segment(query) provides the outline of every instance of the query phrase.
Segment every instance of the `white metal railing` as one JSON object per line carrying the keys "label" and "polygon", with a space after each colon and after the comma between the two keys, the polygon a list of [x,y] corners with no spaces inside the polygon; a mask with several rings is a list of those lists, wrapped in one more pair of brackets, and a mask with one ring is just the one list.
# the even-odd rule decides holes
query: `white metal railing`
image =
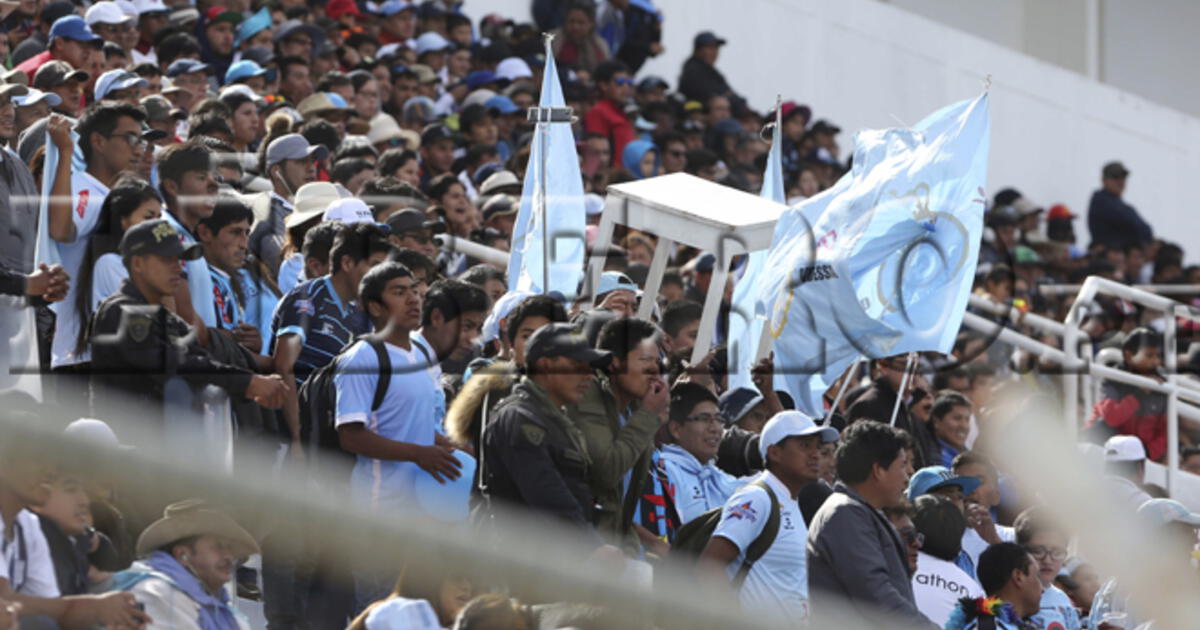
{"label": "white metal railing", "polygon": [[474,242],[467,239],[446,234],[439,234],[434,236],[435,242],[443,248],[452,251],[465,254],[482,262],[507,267],[510,253]]}
{"label": "white metal railing", "polygon": [[[1135,289],[1159,295],[1177,295],[1200,294],[1200,285],[1151,284],[1138,284],[1134,285],[1122,285]],[[1035,287],[1038,292],[1047,295],[1067,295],[1079,292],[1085,284],[1043,284]]]}

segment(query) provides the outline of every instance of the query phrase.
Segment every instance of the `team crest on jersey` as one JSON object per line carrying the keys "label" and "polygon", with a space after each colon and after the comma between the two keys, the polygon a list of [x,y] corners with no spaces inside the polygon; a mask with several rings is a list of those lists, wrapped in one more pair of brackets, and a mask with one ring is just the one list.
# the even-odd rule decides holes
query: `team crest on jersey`
{"label": "team crest on jersey", "polygon": [[752,523],[757,521],[757,513],[750,502],[732,506],[727,515],[729,519],[742,519]]}
{"label": "team crest on jersey", "polygon": [[88,201],[90,192],[88,189],[80,190],[76,211],[77,215],[81,218],[84,216]]}
{"label": "team crest on jersey", "polygon": [[306,299],[300,299],[295,302],[295,307],[301,314],[314,315],[315,310],[311,301]]}

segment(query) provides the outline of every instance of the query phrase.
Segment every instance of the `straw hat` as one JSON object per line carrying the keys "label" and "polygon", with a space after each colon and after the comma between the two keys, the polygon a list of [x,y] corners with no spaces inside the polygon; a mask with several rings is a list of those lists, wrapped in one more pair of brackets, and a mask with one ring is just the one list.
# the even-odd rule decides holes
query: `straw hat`
{"label": "straw hat", "polygon": [[187,538],[203,535],[211,535],[228,539],[232,544],[232,551],[239,557],[247,557],[259,552],[259,547],[251,535],[226,514],[212,509],[200,499],[188,499],[167,506],[164,511],[164,517],[148,526],[137,539],[136,551],[138,556],[145,556],[155,550]]}

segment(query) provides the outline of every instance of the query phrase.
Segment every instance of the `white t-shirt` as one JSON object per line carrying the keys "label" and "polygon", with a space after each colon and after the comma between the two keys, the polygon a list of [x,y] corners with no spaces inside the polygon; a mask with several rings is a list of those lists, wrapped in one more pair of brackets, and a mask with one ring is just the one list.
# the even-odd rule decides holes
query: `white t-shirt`
{"label": "white t-shirt", "polygon": [[[72,195],[72,218],[75,230],[74,239],[68,243],[57,243],[60,258],[65,271],[73,278],[77,278],[85,256],[89,239],[95,229],[99,219],[101,207],[110,190],[85,170],[73,173],[71,181]],[[71,282],[65,299],[52,305],[51,309],[57,314],[56,326],[51,348],[51,367],[66,366],[90,361],[90,352],[85,348],[84,352],[77,355],[75,349],[81,324],[76,308],[77,282]]]}
{"label": "white t-shirt", "polygon": [[365,619],[366,630],[441,630],[441,625],[437,614],[427,600],[394,597],[379,605],[374,607]]}
{"label": "white t-shirt", "polygon": [[1050,585],[1044,591],[1041,599],[1039,612],[1030,619],[1039,630],[1080,630],[1081,626],[1079,616],[1070,599],[1066,594],[1054,585]]}
{"label": "white t-shirt", "polygon": [[92,283],[92,311],[95,312],[98,306],[103,300],[119,291],[123,281],[128,278],[128,271],[124,265],[121,256],[115,253],[107,253],[98,258],[93,266]]}
{"label": "white t-shirt", "polygon": [[968,597],[975,598],[984,596],[983,590],[973,577],[968,575],[954,563],[920,552],[918,556],[917,570],[911,579],[915,602],[919,611],[940,627],[944,626],[961,598]]}
{"label": "white t-shirt", "polygon": [[[784,484],[767,470],[756,479],[764,479],[773,492],[780,506],[780,517],[778,534],[769,549],[750,569],[739,593],[739,600],[744,610],[792,625],[805,625],[809,615],[807,560],[806,551],[807,529],[797,502]],[[744,562],[746,550],[761,533],[770,515],[771,501],[766,491],[751,483],[738,490],[725,504],[721,518],[713,534],[727,539],[739,549],[739,555],[726,569],[731,580],[735,577]]]}
{"label": "white t-shirt", "polygon": [[[971,558],[972,566],[978,567],[978,563],[979,557],[982,553],[990,545],[973,529],[967,528],[964,533],[962,541],[962,550],[968,554]],[[997,524],[995,527],[998,537],[1004,542],[1015,542],[1015,532],[1014,528]]]}
{"label": "white t-shirt", "polygon": [[24,509],[17,514],[11,538],[5,530],[5,524],[0,520],[0,578],[6,579],[14,591],[31,597],[56,598],[60,595],[53,563],[48,544],[36,515]]}

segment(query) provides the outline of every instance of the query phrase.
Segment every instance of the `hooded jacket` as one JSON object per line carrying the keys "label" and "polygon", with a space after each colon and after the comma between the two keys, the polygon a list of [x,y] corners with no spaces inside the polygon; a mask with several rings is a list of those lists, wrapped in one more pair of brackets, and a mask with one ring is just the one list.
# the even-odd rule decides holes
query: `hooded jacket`
{"label": "hooded jacket", "polygon": [[655,164],[657,168],[659,161],[657,149],[651,141],[643,139],[638,139],[630,142],[626,145],[622,153],[622,162],[626,170],[630,172],[636,179],[643,179],[649,176],[641,171],[641,162],[646,153],[651,151],[655,151]]}

